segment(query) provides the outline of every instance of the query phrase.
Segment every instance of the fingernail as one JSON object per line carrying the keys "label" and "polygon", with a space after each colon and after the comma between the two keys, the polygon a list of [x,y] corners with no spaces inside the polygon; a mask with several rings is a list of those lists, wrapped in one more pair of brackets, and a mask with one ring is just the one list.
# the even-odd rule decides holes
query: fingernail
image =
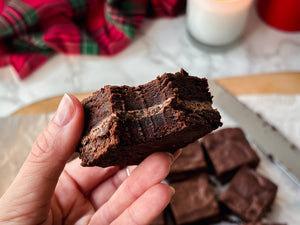
{"label": "fingernail", "polygon": [[181,155],[182,151],[182,149],[178,149],[173,155],[174,156],[174,160],[175,160]]}
{"label": "fingernail", "polygon": [[75,111],[75,107],[73,102],[71,98],[68,94],[65,94],[62,99],[55,114],[54,118],[54,122],[61,126],[63,126],[69,123],[73,116]]}
{"label": "fingernail", "polygon": [[174,187],[170,186],[169,186],[172,192],[172,196],[173,195],[175,194],[175,190]]}
{"label": "fingernail", "polygon": [[171,159],[171,165],[174,161],[174,155],[169,152],[166,152],[167,154]]}

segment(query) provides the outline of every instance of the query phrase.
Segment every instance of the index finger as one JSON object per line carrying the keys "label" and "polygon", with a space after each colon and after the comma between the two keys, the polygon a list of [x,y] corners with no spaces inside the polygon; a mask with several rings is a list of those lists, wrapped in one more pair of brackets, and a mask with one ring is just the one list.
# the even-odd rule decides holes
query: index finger
{"label": "index finger", "polygon": [[136,200],[145,192],[150,188],[155,185],[159,183],[168,175],[172,161],[173,162],[174,157],[170,154],[166,153],[159,152],[161,153],[155,153],[146,158],[132,173],[120,186],[108,201],[101,207],[97,211],[90,222],[102,221],[104,225],[105,224],[109,224],[113,221],[119,216]]}
{"label": "index finger", "polygon": [[119,167],[115,166],[108,167],[104,168],[100,167],[82,167],[80,164],[80,160],[81,159],[77,158],[67,164],[64,170],[64,172],[68,173],[71,177],[76,183],[84,195],[87,195],[96,187],[118,171],[119,171]]}

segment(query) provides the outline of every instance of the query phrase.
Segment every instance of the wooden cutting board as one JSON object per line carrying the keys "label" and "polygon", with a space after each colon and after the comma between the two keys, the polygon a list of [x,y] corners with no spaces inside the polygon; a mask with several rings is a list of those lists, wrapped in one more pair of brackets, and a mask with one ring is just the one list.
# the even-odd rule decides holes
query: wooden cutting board
{"label": "wooden cutting board", "polygon": [[[286,72],[284,73],[261,74],[259,75],[250,75],[238,77],[232,77],[217,79],[217,82],[236,96],[240,95],[259,94],[274,94],[274,93],[291,95],[294,94],[300,94],[300,72]],[[33,114],[42,113],[47,113],[54,112],[57,108],[62,96],[55,97],[36,102],[20,109],[12,114],[15,115]],[[78,93],[80,94],[73,94],[80,100],[90,95],[92,93]]]}

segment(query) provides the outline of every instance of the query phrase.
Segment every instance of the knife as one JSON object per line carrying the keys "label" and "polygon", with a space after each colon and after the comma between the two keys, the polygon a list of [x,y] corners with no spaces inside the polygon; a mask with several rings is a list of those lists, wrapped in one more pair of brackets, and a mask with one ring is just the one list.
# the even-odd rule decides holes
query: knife
{"label": "knife", "polygon": [[237,122],[240,126],[250,138],[253,143],[265,154],[272,157],[288,176],[300,187],[300,152],[299,148],[280,133],[277,129],[262,118],[260,114],[254,112],[241,102],[234,96],[220,85],[216,80],[209,80],[209,84],[210,90],[213,96],[213,103],[222,110],[236,122]]}

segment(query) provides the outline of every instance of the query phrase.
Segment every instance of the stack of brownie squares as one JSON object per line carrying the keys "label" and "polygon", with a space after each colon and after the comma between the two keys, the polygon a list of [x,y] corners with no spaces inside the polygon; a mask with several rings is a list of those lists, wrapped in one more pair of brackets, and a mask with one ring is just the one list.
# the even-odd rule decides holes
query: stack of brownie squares
{"label": "stack of brownie squares", "polygon": [[[270,208],[276,196],[277,190],[277,186],[267,178],[258,173],[255,169],[259,162],[259,158],[248,142],[243,132],[240,128],[224,128],[216,131],[205,136],[201,139],[183,148],[182,154],[173,164],[169,175],[166,180],[175,188],[176,192],[171,201],[169,206],[162,215],[153,222],[152,225],[169,224],[210,224],[228,220],[233,215],[239,218],[234,224],[253,225],[284,225],[279,223],[265,223],[259,222]],[[171,216],[172,222],[165,220]],[[225,191],[219,191],[225,189]]]}

